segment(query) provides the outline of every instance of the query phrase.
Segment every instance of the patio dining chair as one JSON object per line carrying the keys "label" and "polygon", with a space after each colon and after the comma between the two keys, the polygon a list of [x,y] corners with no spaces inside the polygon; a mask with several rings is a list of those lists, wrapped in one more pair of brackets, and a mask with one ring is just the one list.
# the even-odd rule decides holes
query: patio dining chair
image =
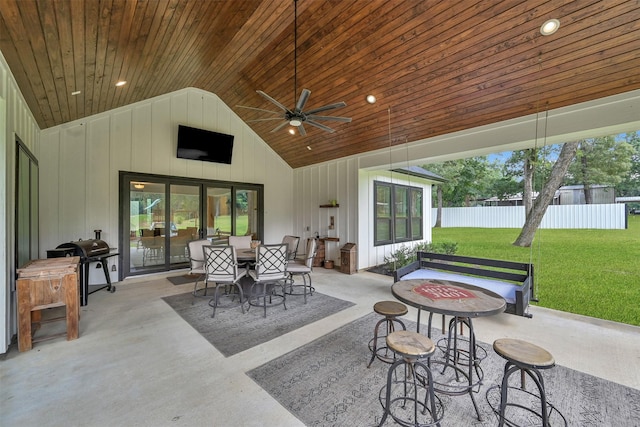
{"label": "patio dining chair", "polygon": [[[224,306],[220,305],[221,295],[231,300],[225,307],[232,305],[233,303],[240,305],[243,314],[245,313],[244,306],[245,300],[240,280],[247,275],[246,269],[238,267],[235,250],[233,246],[223,245],[211,245],[202,247],[205,261],[205,288],[210,282],[215,284],[213,296],[209,302],[209,304],[213,309],[212,317],[215,317],[216,309]],[[223,289],[224,294],[220,295],[220,289]],[[237,303],[234,302],[237,296],[238,300]]]}
{"label": "patio dining chair", "polygon": [[[287,265],[288,261],[287,256],[288,244],[275,244],[273,245],[262,245],[257,248],[257,255],[255,269],[248,273],[253,277],[254,282],[251,286],[249,301],[250,306],[262,306],[264,310],[264,316],[266,318],[267,306],[273,306],[282,304],[286,310],[286,301],[284,290],[287,277]],[[282,292],[278,294],[277,289],[279,285]]]}
{"label": "patio dining chair", "polygon": [[283,238],[282,243],[288,245],[288,260],[295,260],[296,257],[300,239],[301,238],[297,236],[285,235]]}
{"label": "patio dining chair", "polygon": [[243,250],[251,248],[251,244],[252,236],[250,235],[243,236],[228,236],[229,245],[235,247],[236,250]]}
{"label": "patio dining chair", "polygon": [[[235,247],[236,257],[238,257],[238,252],[250,250],[251,248],[252,235],[236,236],[231,235],[228,238],[229,245]],[[241,264],[243,267],[249,269],[253,267],[253,261],[244,260]]]}
{"label": "patio dining chair", "polygon": [[203,247],[211,245],[209,239],[199,239],[197,240],[192,240],[187,243],[187,248],[190,265],[190,270],[189,274],[198,276],[195,282],[192,294],[194,297],[192,305],[196,297],[206,297],[208,289],[207,282],[204,282],[204,287],[198,290],[198,283],[205,277],[205,261]]}
{"label": "patio dining chair", "polygon": [[[288,279],[287,280],[286,293],[290,295],[304,295],[304,303],[307,304],[307,290],[310,296],[311,296],[315,290],[312,285],[311,276],[313,265],[313,261],[315,257],[317,248],[316,239],[310,238],[307,241],[305,258],[301,260],[297,260],[288,263],[287,268]],[[301,276],[303,280],[303,284],[295,284],[294,276]],[[296,292],[294,289],[302,287],[302,292]]]}

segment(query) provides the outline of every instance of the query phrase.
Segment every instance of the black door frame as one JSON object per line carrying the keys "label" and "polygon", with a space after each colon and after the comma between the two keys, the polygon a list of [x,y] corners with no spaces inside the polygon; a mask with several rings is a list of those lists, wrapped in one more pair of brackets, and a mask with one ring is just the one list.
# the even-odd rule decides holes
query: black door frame
{"label": "black door frame", "polygon": [[[258,222],[256,231],[258,239],[262,239],[264,227],[264,185],[231,181],[212,180],[155,174],[150,174],[127,171],[119,171],[119,240],[118,244],[120,248],[119,265],[119,281],[126,277],[187,268],[189,263],[171,264],[169,258],[169,251],[165,251],[165,260],[164,264],[150,267],[141,271],[130,271],[130,210],[130,184],[134,181],[147,181],[165,184],[165,221],[169,221],[171,208],[170,199],[170,193],[171,185],[199,185],[200,209],[200,217],[199,232],[201,237],[205,226],[204,222],[206,214],[206,187],[218,187],[229,188],[234,199],[237,189],[257,191],[258,196]],[[235,206],[232,206],[232,231],[235,230]]]}

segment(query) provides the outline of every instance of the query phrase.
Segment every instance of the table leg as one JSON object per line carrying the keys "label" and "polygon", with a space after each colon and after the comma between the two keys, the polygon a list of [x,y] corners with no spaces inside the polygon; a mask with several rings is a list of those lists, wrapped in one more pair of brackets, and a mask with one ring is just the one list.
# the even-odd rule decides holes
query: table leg
{"label": "table leg", "polygon": [[67,340],[73,340],[78,338],[79,332],[79,312],[77,288],[75,283],[76,275],[65,275],[64,282],[66,319],[67,336]]}
{"label": "table leg", "polygon": [[32,347],[32,335],[31,326],[32,322],[31,313],[29,288],[27,280],[23,285],[19,279],[18,282],[18,300],[17,304],[18,310],[18,348],[20,352],[29,351]]}

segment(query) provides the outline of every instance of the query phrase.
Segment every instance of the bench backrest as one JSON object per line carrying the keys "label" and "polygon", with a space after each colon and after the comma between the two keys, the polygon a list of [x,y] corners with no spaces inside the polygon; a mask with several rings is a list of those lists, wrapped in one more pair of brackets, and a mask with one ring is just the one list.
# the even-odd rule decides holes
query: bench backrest
{"label": "bench backrest", "polygon": [[533,276],[534,268],[533,264],[499,260],[465,256],[441,254],[428,252],[417,252],[418,263],[420,268],[426,268],[449,271],[458,273],[490,278],[522,284],[528,277],[533,282]]}

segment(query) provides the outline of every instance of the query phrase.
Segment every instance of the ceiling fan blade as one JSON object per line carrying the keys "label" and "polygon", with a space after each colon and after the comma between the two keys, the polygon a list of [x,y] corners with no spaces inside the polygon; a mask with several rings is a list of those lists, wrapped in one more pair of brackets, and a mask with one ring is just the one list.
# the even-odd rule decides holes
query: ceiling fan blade
{"label": "ceiling fan blade", "polygon": [[326,131],[330,133],[334,133],[336,131],[335,130],[329,127],[322,124],[316,122],[312,120],[307,120],[306,123],[313,126]]}
{"label": "ceiling fan blade", "polygon": [[240,105],[236,105],[237,108],[242,108],[247,109],[264,112],[281,115],[281,112],[268,110],[264,109],[246,106]]}
{"label": "ceiling fan blade", "polygon": [[288,124],[289,124],[289,121],[287,120],[285,120],[277,126],[269,132],[272,132],[270,133],[276,132],[281,129]]}
{"label": "ceiling fan blade", "polygon": [[306,131],[302,123],[297,127],[298,129],[298,133],[299,131],[300,136],[306,136]]}
{"label": "ceiling fan blade", "polygon": [[291,113],[292,112],[283,105],[270,96],[264,92],[260,90],[257,90],[257,93],[264,97],[266,99],[273,103],[275,105],[282,109],[283,111]]}
{"label": "ceiling fan blade", "polygon": [[333,109],[344,107],[347,105],[345,102],[340,102],[336,103],[327,105],[314,109],[305,112],[306,115],[312,115],[316,113]]}
{"label": "ceiling fan blade", "polygon": [[247,123],[258,122],[268,121],[277,120],[282,120],[282,117],[273,117],[269,118],[264,118],[260,119],[246,120]]}
{"label": "ceiling fan blade", "polygon": [[301,93],[295,108],[295,111],[299,113],[303,111],[304,107],[306,104],[311,93],[311,91],[307,89],[303,89]]}
{"label": "ceiling fan blade", "polygon": [[310,115],[306,115],[307,119],[314,120],[325,120],[343,122],[348,123],[352,121],[352,119],[347,117],[326,116]]}

